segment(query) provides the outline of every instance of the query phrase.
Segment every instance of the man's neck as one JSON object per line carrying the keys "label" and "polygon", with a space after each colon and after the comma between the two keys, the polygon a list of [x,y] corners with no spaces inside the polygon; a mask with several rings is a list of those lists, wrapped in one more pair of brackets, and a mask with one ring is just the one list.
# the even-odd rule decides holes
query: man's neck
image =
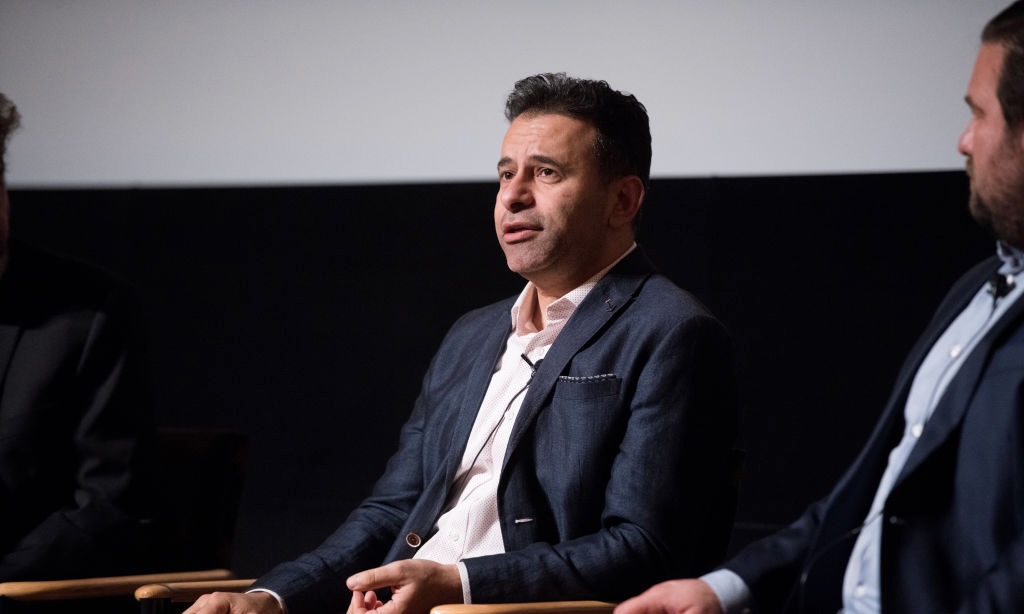
{"label": "man's neck", "polygon": [[531,321],[537,330],[543,330],[547,323],[547,312],[550,305],[572,291],[589,282],[596,281],[604,276],[612,268],[636,248],[636,243],[632,242],[599,269],[586,276],[581,275],[579,280],[561,284],[557,286],[542,286],[533,281],[534,291],[528,299],[533,302]]}

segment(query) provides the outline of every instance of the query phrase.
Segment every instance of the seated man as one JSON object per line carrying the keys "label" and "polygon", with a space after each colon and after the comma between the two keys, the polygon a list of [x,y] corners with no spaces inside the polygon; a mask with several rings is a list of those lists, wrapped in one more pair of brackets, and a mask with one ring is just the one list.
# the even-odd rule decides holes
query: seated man
{"label": "seated man", "polygon": [[615,614],[738,612],[751,605],[759,612],[841,612],[852,614],[887,612],[1024,612],[1024,396],[1024,175],[1024,2],[1018,1],[993,19],[985,29],[966,98],[972,117],[959,141],[971,181],[970,210],[977,221],[994,232],[999,254],[979,264],[954,286],[903,367],[891,399],[864,450],[828,496],[817,503],[789,527],[747,547],[720,569],[702,578],[665,582],[620,605]]}
{"label": "seated man", "polygon": [[724,487],[736,420],[731,343],[719,322],[694,298],[657,273],[635,242],[635,223],[647,189],[651,156],[648,115],[635,97],[612,90],[607,83],[545,73],[519,81],[506,102],[508,127],[497,163],[499,186],[494,209],[495,229],[509,268],[529,280],[519,296],[467,313],[451,328],[432,362],[396,452],[371,494],[319,548],[273,570],[257,581],[255,593],[203,595],[188,612],[323,612],[378,605],[377,589],[390,588],[384,609],[420,613],[439,603],[517,601],[570,598],[622,599],[653,579],[708,567],[729,536],[706,528],[727,513],[715,500]]}
{"label": "seated man", "polygon": [[8,138],[19,122],[18,110],[0,93],[0,519],[0,581],[57,579],[148,571],[142,560],[148,557],[151,509],[140,485],[146,441],[152,433],[151,415],[139,381],[123,291],[106,276],[89,268],[8,241],[9,209],[3,162]]}

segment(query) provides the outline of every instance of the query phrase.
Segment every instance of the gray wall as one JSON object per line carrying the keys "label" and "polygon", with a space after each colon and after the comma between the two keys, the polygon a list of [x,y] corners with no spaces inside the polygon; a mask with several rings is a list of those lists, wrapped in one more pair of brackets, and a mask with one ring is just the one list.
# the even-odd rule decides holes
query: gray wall
{"label": "gray wall", "polygon": [[423,182],[491,179],[503,128],[502,99],[516,79],[535,72],[559,70],[608,80],[613,86],[636,93],[651,112],[655,140],[654,175],[663,177],[961,169],[954,142],[968,116],[962,99],[981,27],[1007,0],[866,0],[858,2],[787,0],[667,1],[521,0],[512,4],[471,0],[437,2],[389,1],[154,0],[5,0],[0,3],[0,87],[22,107],[26,125],[12,145],[8,180],[15,187]]}

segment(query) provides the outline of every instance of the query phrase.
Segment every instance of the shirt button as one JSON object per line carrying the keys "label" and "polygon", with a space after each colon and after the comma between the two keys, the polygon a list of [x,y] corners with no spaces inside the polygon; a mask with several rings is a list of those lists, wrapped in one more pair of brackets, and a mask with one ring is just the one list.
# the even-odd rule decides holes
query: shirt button
{"label": "shirt button", "polygon": [[858,585],[855,589],[855,596],[860,597],[864,597],[867,591],[866,587],[863,585]]}
{"label": "shirt button", "polygon": [[918,423],[911,426],[911,431],[912,435],[916,438],[920,437],[923,431],[923,424]]}
{"label": "shirt button", "polygon": [[412,548],[418,548],[422,544],[422,540],[420,536],[413,532],[411,532],[406,535],[405,540],[407,545]]}
{"label": "shirt button", "polygon": [[961,354],[963,347],[959,344],[955,344],[950,350],[950,356],[953,358],[957,358]]}

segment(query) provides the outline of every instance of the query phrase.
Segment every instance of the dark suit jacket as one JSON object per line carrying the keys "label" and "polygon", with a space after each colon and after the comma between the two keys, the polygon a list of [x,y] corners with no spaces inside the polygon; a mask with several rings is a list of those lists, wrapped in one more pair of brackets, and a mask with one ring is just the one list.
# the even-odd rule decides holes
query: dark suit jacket
{"label": "dark suit jacket", "polygon": [[[499,483],[498,506],[506,554],[465,559],[474,602],[586,598],[623,599],[659,579],[700,571],[712,563],[706,552],[722,550],[729,533],[708,528],[725,513],[712,495],[722,487],[735,427],[732,347],[722,326],[694,298],[655,273],[639,249],[617,265],[588,295],[557,338],[532,380],[512,432]],[[432,361],[410,419],[402,428],[400,445],[371,494],[318,549],[271,571],[256,584],[281,594],[291,614],[337,611],[347,606],[346,577],[355,572],[414,554],[406,535],[429,536],[445,502],[477,411],[511,329],[511,299],[467,313],[452,328]]]}
{"label": "dark suit jacket", "polygon": [[[972,352],[941,398],[885,504],[881,542],[882,611],[887,612],[1024,612],[1024,383],[1024,300],[1018,300]],[[759,612],[797,611],[802,598],[805,612],[835,612],[841,605],[841,582],[855,538],[854,531],[864,520],[884,470],[889,452],[898,442],[904,427],[903,411],[911,381],[929,349],[999,265],[994,258],[977,265],[954,286],[904,364],[888,404],[867,445],[831,493],[788,528],[748,547],[726,565],[748,582]],[[809,575],[801,592],[799,575],[807,567]]]}
{"label": "dark suit jacket", "polygon": [[151,429],[150,418],[133,370],[123,292],[108,278],[92,269],[14,244],[10,256],[10,265],[0,282],[0,523],[0,580],[68,578],[138,570],[137,548],[143,548],[145,531],[138,518],[147,514],[135,484],[140,438]]}

